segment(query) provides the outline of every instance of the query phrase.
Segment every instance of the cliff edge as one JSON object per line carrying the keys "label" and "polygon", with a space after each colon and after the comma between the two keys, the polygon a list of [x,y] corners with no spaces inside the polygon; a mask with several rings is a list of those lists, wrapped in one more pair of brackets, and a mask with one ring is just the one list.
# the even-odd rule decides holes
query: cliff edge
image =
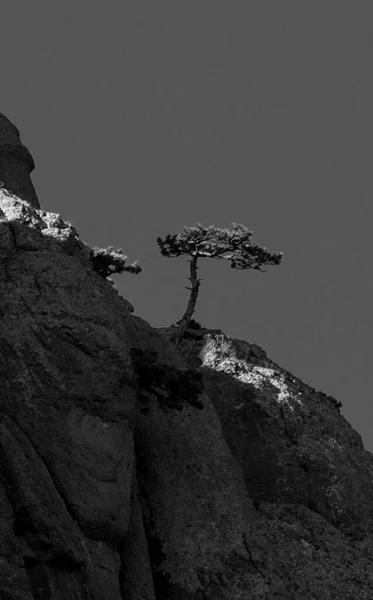
{"label": "cliff edge", "polygon": [[133,313],[133,308],[95,268],[91,248],[81,240],[76,229],[56,214],[41,210],[37,201],[11,186],[11,176],[2,163],[1,179],[9,184],[0,191],[0,598],[6,600],[309,600],[369,599],[373,598],[373,455],[364,449],[361,438],[341,414],[338,401],[310,387],[272,361],[260,347],[213,330],[187,331],[179,347],[171,341],[173,328],[155,328]]}

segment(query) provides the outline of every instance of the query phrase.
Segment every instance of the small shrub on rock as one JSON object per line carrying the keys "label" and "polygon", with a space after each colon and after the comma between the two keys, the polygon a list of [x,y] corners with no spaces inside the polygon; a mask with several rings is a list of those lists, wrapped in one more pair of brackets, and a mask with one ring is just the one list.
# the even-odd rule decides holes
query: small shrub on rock
{"label": "small shrub on rock", "polygon": [[142,269],[137,260],[130,265],[126,263],[127,256],[123,254],[123,249],[119,249],[115,251],[113,246],[109,246],[108,248],[104,248],[94,247],[90,249],[90,260],[94,271],[96,272],[104,278],[108,277],[115,273],[128,272],[132,274],[136,274],[141,273]]}
{"label": "small shrub on rock", "polygon": [[[188,321],[188,325],[186,326],[190,329],[195,330],[200,330],[202,329],[202,325],[194,319],[190,319],[190,321]],[[177,325],[181,324],[182,320],[181,319],[176,322]]]}
{"label": "small shrub on rock", "polygon": [[157,354],[155,350],[144,350],[137,347],[133,347],[130,352],[137,379],[140,392],[141,412],[147,412],[148,396],[140,391],[144,391],[155,395],[162,410],[181,410],[186,403],[195,408],[202,409],[204,404],[198,399],[203,391],[202,373],[191,369],[183,371],[157,362]]}

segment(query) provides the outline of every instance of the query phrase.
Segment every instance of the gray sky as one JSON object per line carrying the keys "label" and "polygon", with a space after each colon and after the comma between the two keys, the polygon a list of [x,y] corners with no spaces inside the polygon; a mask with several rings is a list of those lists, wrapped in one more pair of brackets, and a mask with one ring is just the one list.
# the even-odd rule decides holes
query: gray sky
{"label": "gray sky", "polygon": [[162,258],[156,242],[157,236],[181,232],[185,225],[214,225],[225,228],[237,221],[254,231],[253,242],[284,253],[283,265],[269,267],[266,273],[232,270],[228,261],[199,260],[199,276],[203,278],[195,318],[207,327],[218,327],[230,335],[263,346],[268,356],[312,386],[343,402],[342,414],[362,436],[366,448],[373,452],[373,416],[370,377],[373,344],[371,254],[372,204],[372,140],[373,50],[371,2],[234,1],[144,2],[81,0],[66,3],[20,1],[3,7],[0,52],[2,59],[2,93],[0,110],[16,124],[37,165],[32,178],[43,208],[60,214],[76,226],[83,240],[93,246],[123,248],[129,262],[138,259],[144,271],[139,275],[114,275],[118,289],[135,307],[135,313],[157,328],[175,323],[184,312],[188,297],[188,257]]}

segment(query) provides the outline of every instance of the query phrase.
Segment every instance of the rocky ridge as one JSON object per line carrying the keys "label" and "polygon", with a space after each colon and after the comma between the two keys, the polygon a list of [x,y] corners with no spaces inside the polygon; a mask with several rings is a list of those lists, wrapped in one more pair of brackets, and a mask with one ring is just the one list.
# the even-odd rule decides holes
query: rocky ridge
{"label": "rocky ridge", "polygon": [[6,600],[242,600],[309,600],[369,599],[373,598],[373,455],[364,449],[361,438],[342,415],[338,401],[310,387],[272,361],[260,347],[225,335],[221,330],[188,330],[179,348],[171,341],[173,327],[155,328],[134,314],[134,308],[95,268],[91,248],[81,240],[76,229],[59,215],[41,210],[36,198],[18,193],[27,169],[18,171],[18,183],[3,170],[0,177],[9,184],[0,190],[0,598]]}

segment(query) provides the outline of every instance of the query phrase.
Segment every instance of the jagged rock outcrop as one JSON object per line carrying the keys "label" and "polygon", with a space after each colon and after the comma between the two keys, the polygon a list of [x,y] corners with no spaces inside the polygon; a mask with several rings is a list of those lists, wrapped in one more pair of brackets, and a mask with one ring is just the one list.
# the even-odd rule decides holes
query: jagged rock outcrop
{"label": "jagged rock outcrop", "polygon": [[134,309],[95,268],[91,249],[80,239],[77,230],[58,215],[41,210],[8,189],[0,192],[0,598],[6,600],[299,600],[370,600],[373,596],[373,455],[364,450],[361,439],[340,413],[337,401],[311,388],[273,362],[257,345],[227,337],[221,330],[188,331],[178,348],[172,341],[173,327],[156,329],[134,314]]}
{"label": "jagged rock outcrop", "polygon": [[31,171],[35,168],[34,160],[26,147],[21,142],[18,128],[5,116],[0,112],[0,187],[3,187],[23,200],[27,201],[36,208],[40,209],[39,202],[32,182],[30,176]]}

